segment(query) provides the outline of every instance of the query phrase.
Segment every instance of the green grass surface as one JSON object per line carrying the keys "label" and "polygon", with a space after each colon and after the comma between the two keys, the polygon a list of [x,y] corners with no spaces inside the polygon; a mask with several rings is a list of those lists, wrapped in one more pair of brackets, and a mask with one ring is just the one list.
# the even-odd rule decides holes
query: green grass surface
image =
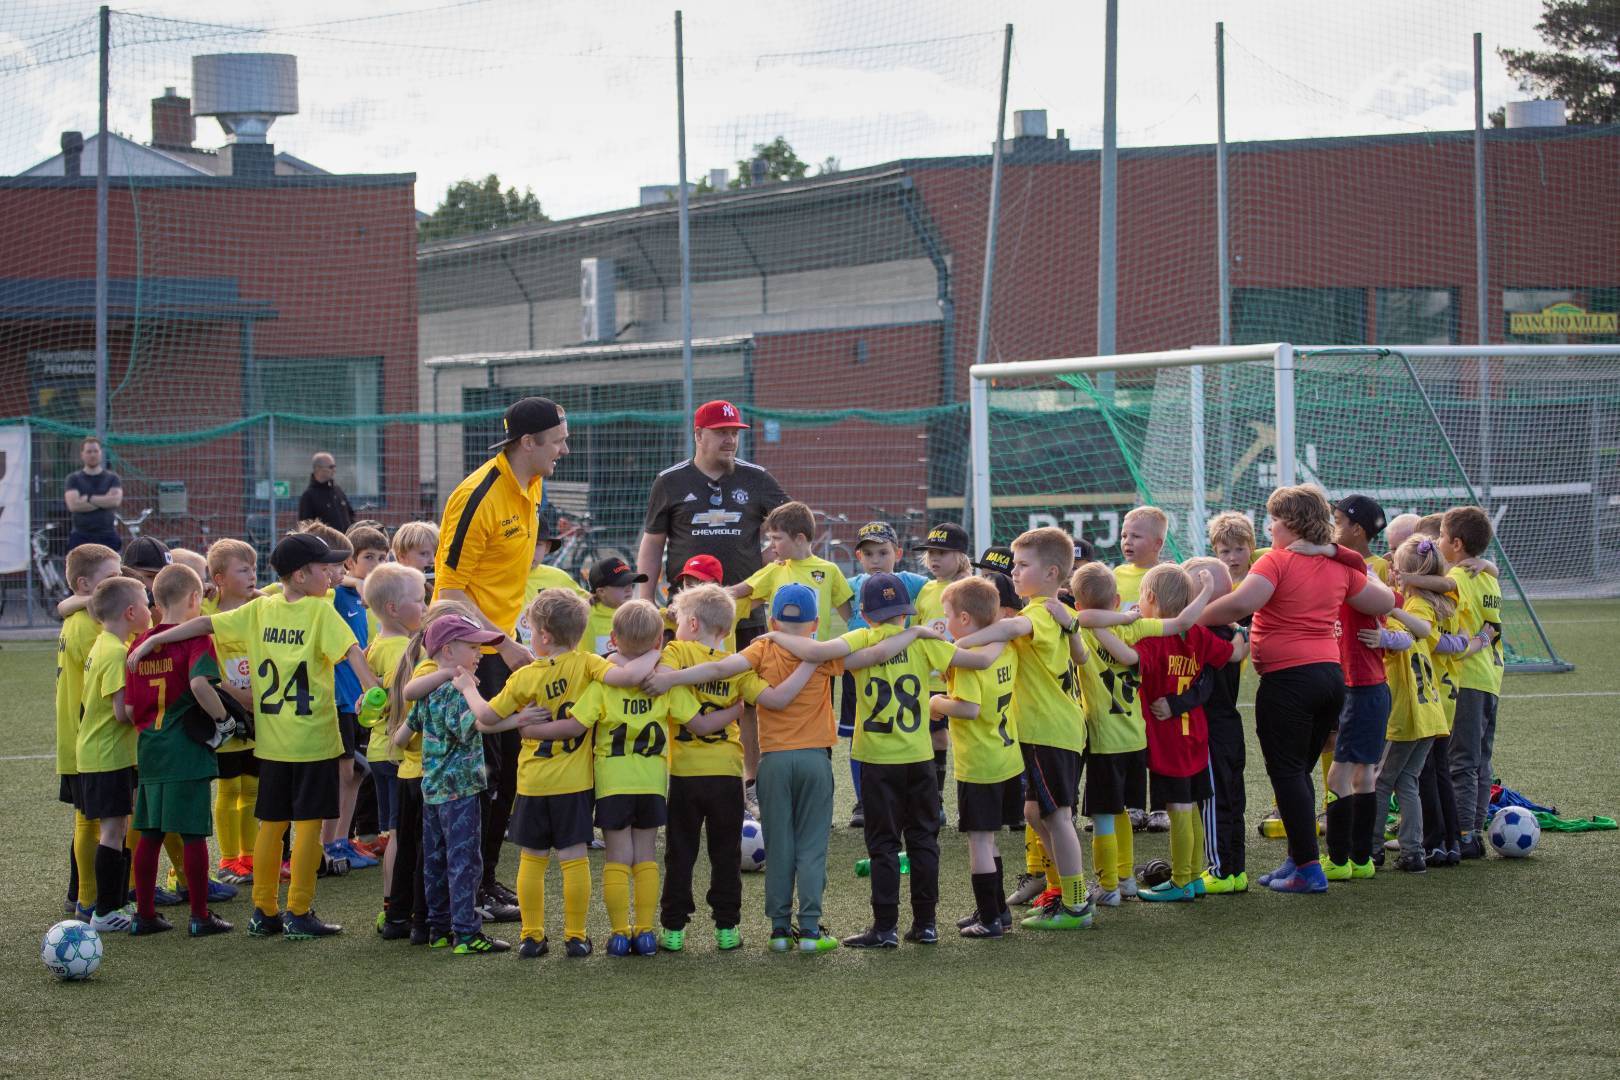
{"label": "green grass surface", "polygon": [[[1130,905],[1101,914],[1093,931],[967,943],[948,930],[942,944],[879,954],[777,955],[767,951],[761,875],[745,875],[744,950],[721,956],[700,915],[685,954],[651,959],[461,958],[378,939],[369,927],[381,900],[377,870],[319,882],[317,910],[347,927],[339,939],[302,943],[247,938],[245,898],[219,907],[239,932],[196,942],[177,932],[149,940],[109,939],[102,971],[86,984],[57,984],[37,960],[42,932],[61,916],[70,814],[56,802],[51,750],[52,648],[24,641],[0,647],[0,872],[0,1076],[523,1076],[836,1076],[893,1069],[898,1075],[1267,1076],[1599,1076],[1620,1072],[1620,834],[1547,835],[1531,860],[1490,860],[1416,878],[1390,873],[1315,897],[1211,897],[1195,905]],[[1570,602],[1543,606],[1550,633],[1577,673],[1508,679],[1497,746],[1497,772],[1513,787],[1576,816],[1620,810],[1615,756],[1620,684],[1611,667],[1620,642],[1620,603]],[[869,919],[867,882],[852,875],[863,848],[857,831],[835,830],[826,918],[835,931],[852,932]],[[952,829],[944,835],[942,927],[971,906],[964,842]],[[1251,824],[1271,802],[1251,735],[1249,780]],[[1250,872],[1276,864],[1282,844],[1253,839]],[[1138,860],[1167,853],[1165,837],[1138,834]],[[560,883],[551,871],[551,933],[560,940]],[[838,823],[848,819],[847,773],[840,758]],[[590,929],[600,948],[608,931],[594,896]],[[1010,867],[1021,861],[1021,839],[1002,841]],[[501,877],[511,882],[517,853],[508,846]]]}

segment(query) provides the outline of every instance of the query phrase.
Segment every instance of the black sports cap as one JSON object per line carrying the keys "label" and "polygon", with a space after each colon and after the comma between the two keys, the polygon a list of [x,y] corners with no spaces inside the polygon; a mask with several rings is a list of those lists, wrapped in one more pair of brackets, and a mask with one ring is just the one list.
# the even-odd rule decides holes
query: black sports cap
{"label": "black sports cap", "polygon": [[489,447],[490,451],[499,450],[527,435],[540,434],[565,422],[567,413],[555,402],[542,396],[530,396],[519,399],[507,408],[502,421],[505,438]]}
{"label": "black sports cap", "polygon": [[284,579],[301,569],[312,564],[330,565],[343,563],[347,557],[343,552],[335,551],[316,535],[295,532],[278,541],[270,556],[270,563],[277,576]]}
{"label": "black sports cap", "polygon": [[1074,538],[1075,557],[1076,563],[1084,563],[1097,561],[1095,545],[1090,541],[1080,537]]}
{"label": "black sports cap", "polygon": [[997,572],[1004,575],[1010,573],[1013,562],[1013,553],[1010,547],[1002,546],[992,546],[985,549],[979,560],[971,564],[977,568]]}
{"label": "black sports cap", "polygon": [[1007,574],[999,572],[992,572],[986,575],[986,579],[994,584],[998,590],[999,606],[1013,610],[1021,610],[1024,606],[1024,601],[1018,595],[1011,579]]}
{"label": "black sports cap", "polygon": [[915,550],[925,550],[934,549],[970,553],[971,549],[968,534],[961,525],[953,522],[945,522],[932,527],[922,543],[915,545]]}
{"label": "black sports cap", "polygon": [[649,580],[646,574],[637,574],[622,558],[611,557],[599,561],[592,566],[588,575],[588,585],[593,590],[605,587],[644,583]]}
{"label": "black sports cap", "polygon": [[1354,494],[1341,499],[1334,507],[1340,511],[1354,524],[1362,528],[1369,541],[1381,533],[1387,524],[1385,514],[1381,506],[1369,496]]}
{"label": "black sports cap", "polygon": [[160,571],[170,564],[172,560],[167,545],[156,537],[142,536],[134,539],[123,552],[121,562],[124,567],[154,572]]}

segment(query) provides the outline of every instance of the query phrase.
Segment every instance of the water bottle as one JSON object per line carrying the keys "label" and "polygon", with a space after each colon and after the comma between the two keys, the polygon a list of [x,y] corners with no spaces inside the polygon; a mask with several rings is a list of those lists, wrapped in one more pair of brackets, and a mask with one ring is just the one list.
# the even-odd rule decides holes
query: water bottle
{"label": "water bottle", "polygon": [[367,729],[373,728],[385,718],[388,707],[388,698],[386,690],[381,687],[372,687],[362,697],[356,719],[360,726]]}
{"label": "water bottle", "polygon": [[[869,877],[871,872],[871,858],[863,858],[857,860],[855,864],[855,872],[857,877]],[[903,851],[899,854],[899,868],[901,874],[909,874],[909,857],[907,852]]]}

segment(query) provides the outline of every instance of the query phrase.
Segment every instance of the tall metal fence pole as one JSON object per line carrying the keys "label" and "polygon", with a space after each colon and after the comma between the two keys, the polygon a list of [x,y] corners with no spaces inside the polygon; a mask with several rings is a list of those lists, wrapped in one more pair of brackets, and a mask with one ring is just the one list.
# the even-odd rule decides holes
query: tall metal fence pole
{"label": "tall metal fence pole", "polygon": [[[1231,282],[1228,150],[1226,136],[1224,22],[1216,22],[1215,36],[1217,128],[1216,160],[1217,239],[1219,314],[1219,345],[1231,345]],[[1220,403],[1220,422],[1217,465],[1220,479],[1219,490],[1223,491],[1228,504],[1232,506],[1231,477],[1233,450],[1232,446],[1231,395],[1226,388],[1230,374],[1223,365],[1216,373]]]}
{"label": "tall metal fence pole", "polygon": [[[675,11],[675,34],[679,172],[677,188],[681,286],[682,361],[683,412],[689,420],[694,412],[694,371],[692,345],[692,299],[689,200],[687,174],[686,122],[684,92],[683,16],[681,11]],[[688,456],[695,453],[693,426],[688,422],[684,425]]]}
{"label": "tall metal fence pole", "polygon": [[[1102,146],[1100,164],[1100,195],[1098,229],[1097,332],[1096,352],[1099,356],[1116,353],[1117,259],[1117,141],[1116,118],[1117,86],[1117,0],[1107,0],[1105,20],[1105,48]],[[1112,395],[1114,381],[1113,372],[1098,375],[1097,388],[1102,394]]]}
{"label": "tall metal fence pole", "polygon": [[277,538],[277,499],[275,487],[276,455],[275,417],[272,413],[267,419],[267,483],[269,532],[268,543],[272,548]]}
{"label": "tall metal fence pole", "polygon": [[[993,147],[991,184],[987,224],[987,232],[974,364],[987,363],[988,344],[992,304],[995,257],[997,244],[1003,161],[1003,150],[1013,30],[1013,24],[1005,25],[996,135]],[[978,509],[973,503],[975,492],[973,481],[974,463],[970,454],[968,469],[967,497],[964,503],[964,524],[976,521]],[[989,544],[990,539],[977,538],[978,549]],[[955,387],[946,387],[947,393],[952,393]]]}
{"label": "tall metal fence pole", "polygon": [[[1485,179],[1484,109],[1482,83],[1482,35],[1476,32],[1473,37],[1474,110],[1473,177],[1476,271],[1476,343],[1490,344],[1490,304]],[[1479,494],[1488,513],[1492,503],[1492,436],[1490,420],[1490,366],[1488,358],[1482,356],[1476,359],[1477,372],[1479,465]]]}
{"label": "tall metal fence pole", "polygon": [[94,347],[95,351],[95,428],[98,439],[105,439],[108,422],[108,255],[109,141],[108,118],[110,83],[110,7],[102,6],[99,10],[99,70],[96,198]]}

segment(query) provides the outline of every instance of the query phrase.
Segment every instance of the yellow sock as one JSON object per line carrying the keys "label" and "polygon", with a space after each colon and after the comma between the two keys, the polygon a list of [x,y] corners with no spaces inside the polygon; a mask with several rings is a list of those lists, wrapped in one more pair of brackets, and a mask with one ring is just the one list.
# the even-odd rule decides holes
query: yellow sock
{"label": "yellow sock", "polygon": [[290,823],[284,821],[268,821],[262,823],[256,834],[254,850],[255,869],[252,888],[252,896],[255,908],[267,915],[276,915],[279,910],[279,891],[281,855],[283,840]]}
{"label": "yellow sock", "polygon": [[521,913],[522,937],[538,941],[545,940],[545,878],[549,862],[548,856],[522,851],[516,882],[516,888]]}
{"label": "yellow sock", "polygon": [[1092,841],[1093,863],[1098,875],[1100,887],[1105,891],[1115,890],[1119,884],[1116,836],[1112,833],[1105,834],[1094,831]]}
{"label": "yellow sock", "polygon": [[1134,835],[1128,812],[1114,815],[1117,876],[1122,880],[1134,877],[1135,872],[1134,861]]}
{"label": "yellow sock", "polygon": [[634,864],[631,869],[634,885],[635,909],[636,918],[635,930],[638,934],[652,929],[655,924],[655,913],[658,909],[660,884],[658,866],[653,860]]}
{"label": "yellow sock", "polygon": [[1086,887],[1084,873],[1060,877],[1063,902],[1066,906],[1077,909],[1085,903],[1086,897]]}
{"label": "yellow sock", "polygon": [[630,899],[630,866],[622,863],[605,863],[602,876],[603,902],[608,915],[612,932],[626,935],[630,933],[629,911]]}
{"label": "yellow sock", "polygon": [[1045,853],[1037,832],[1032,826],[1025,824],[1026,873],[1033,875],[1041,875],[1046,867]]}
{"label": "yellow sock", "polygon": [[1194,829],[1193,868],[1195,877],[1202,877],[1208,866],[1206,858],[1206,834],[1203,819],[1202,808],[1191,810],[1191,815]]}
{"label": "yellow sock", "polygon": [[86,818],[81,814],[75,811],[73,850],[78,872],[79,886],[77,901],[80,907],[93,908],[96,902],[97,892],[95,872],[95,854],[99,841],[99,820]]}
{"label": "yellow sock", "polygon": [[1194,848],[1195,840],[1193,819],[1197,811],[1181,810],[1169,810],[1171,824],[1170,835],[1172,882],[1179,887],[1188,885],[1194,876]]}
{"label": "yellow sock", "polygon": [[1061,888],[1061,877],[1058,873],[1056,866],[1049,856],[1045,856],[1043,846],[1043,869],[1048,889],[1054,889]]}
{"label": "yellow sock", "polygon": [[190,889],[183,868],[183,845],[179,836],[173,833],[165,833],[163,840],[163,847],[168,856],[170,862],[172,873],[179,888]]}
{"label": "yellow sock", "polygon": [[243,775],[240,779],[240,796],[237,809],[241,853],[250,856],[254,851],[258,827],[258,821],[255,815],[259,781],[257,776]]}
{"label": "yellow sock", "polygon": [[1329,800],[1328,777],[1329,770],[1334,760],[1332,750],[1324,750],[1320,755],[1320,772],[1321,806],[1324,811]]}
{"label": "yellow sock", "polygon": [[563,880],[564,922],[565,939],[571,938],[584,939],[586,935],[586,920],[591,886],[589,860],[582,858],[561,861],[560,865]]}
{"label": "yellow sock", "polygon": [[240,824],[236,809],[240,798],[241,776],[217,780],[214,803],[214,818],[218,845],[221,859],[235,859],[240,855],[242,845]]}
{"label": "yellow sock", "polygon": [[[293,827],[293,838],[288,896],[288,910],[292,915],[305,915],[312,905],[317,875],[323,852],[320,838],[322,823],[318,818],[294,822]],[[276,861],[269,866],[280,866]],[[259,876],[256,871],[255,882]]]}

